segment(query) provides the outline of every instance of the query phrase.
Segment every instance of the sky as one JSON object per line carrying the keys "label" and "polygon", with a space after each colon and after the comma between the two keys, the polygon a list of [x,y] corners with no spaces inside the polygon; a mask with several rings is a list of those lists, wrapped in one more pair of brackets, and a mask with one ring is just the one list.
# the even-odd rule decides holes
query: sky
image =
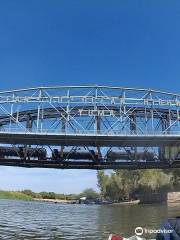
{"label": "sky", "polygon": [[[37,86],[70,85],[85,85],[89,84],[151,88],[180,93],[180,0],[154,0],[148,1],[140,0],[37,0],[26,1],[22,0],[0,0],[0,90],[5,90]],[[78,193],[88,186],[97,189],[96,176],[96,171],[84,170],[74,170],[32,169],[0,167],[0,189],[8,189],[15,190],[29,188],[35,191],[51,191],[69,193]]]}

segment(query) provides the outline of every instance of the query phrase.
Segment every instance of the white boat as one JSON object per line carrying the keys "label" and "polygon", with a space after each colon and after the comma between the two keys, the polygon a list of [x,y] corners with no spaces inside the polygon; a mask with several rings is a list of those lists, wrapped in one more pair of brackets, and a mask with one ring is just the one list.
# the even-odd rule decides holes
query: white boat
{"label": "white boat", "polygon": [[140,203],[140,200],[134,200],[130,201],[125,201],[112,203],[112,205],[121,205],[119,206],[124,205],[136,205]]}

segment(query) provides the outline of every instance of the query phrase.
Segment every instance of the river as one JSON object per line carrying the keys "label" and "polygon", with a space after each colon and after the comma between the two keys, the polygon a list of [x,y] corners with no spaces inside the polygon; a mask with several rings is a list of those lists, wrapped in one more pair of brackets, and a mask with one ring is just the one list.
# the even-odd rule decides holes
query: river
{"label": "river", "polygon": [[172,217],[180,215],[180,206],[168,207],[165,205],[148,205],[126,206],[98,205],[78,205],[58,204],[30,201],[31,202],[8,200],[0,200],[0,239],[12,239],[25,240],[32,239],[43,240],[50,239],[77,240],[82,239],[91,240],[95,239],[102,240],[107,240],[110,233],[118,233],[127,237],[133,235],[134,235],[134,230],[137,226],[154,229],[158,229],[161,222],[168,217]]}

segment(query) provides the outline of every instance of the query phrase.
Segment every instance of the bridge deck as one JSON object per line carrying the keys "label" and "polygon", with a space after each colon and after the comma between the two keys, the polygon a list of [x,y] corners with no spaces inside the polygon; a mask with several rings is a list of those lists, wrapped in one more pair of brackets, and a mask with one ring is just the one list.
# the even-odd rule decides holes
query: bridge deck
{"label": "bridge deck", "polygon": [[86,135],[78,134],[67,134],[45,133],[33,133],[27,132],[29,133],[17,132],[12,133],[6,132],[0,132],[0,143],[7,144],[16,144],[39,145],[45,145],[58,146],[62,145],[67,146],[110,146],[130,146],[128,147],[135,146],[142,146],[146,147],[151,146],[153,147],[158,146],[175,146],[180,144],[180,135],[122,135],[102,135],[84,134]]}
{"label": "bridge deck", "polygon": [[171,164],[170,163],[157,161],[156,162],[150,161],[152,162],[126,162],[124,161],[116,163],[114,162],[96,162],[92,163],[88,162],[72,161],[64,162],[49,160],[28,160],[24,161],[15,159],[2,159],[1,157],[0,161],[0,165],[7,166],[25,167],[28,168],[45,168],[66,169],[92,169],[96,170],[107,169],[128,169],[132,170],[139,169],[165,169],[176,168],[180,168],[180,161],[177,161]]}

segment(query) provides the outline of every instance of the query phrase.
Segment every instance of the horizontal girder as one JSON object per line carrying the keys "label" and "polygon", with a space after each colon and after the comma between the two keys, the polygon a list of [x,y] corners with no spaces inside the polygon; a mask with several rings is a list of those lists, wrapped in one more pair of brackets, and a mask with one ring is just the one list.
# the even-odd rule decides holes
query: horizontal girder
{"label": "horizontal girder", "polygon": [[[94,107],[90,106],[83,107],[82,109],[82,106],[77,107],[77,106],[69,110],[69,116],[83,117],[84,116],[95,116],[99,114],[99,116],[103,117],[104,116],[106,117],[111,116],[111,117],[115,116],[117,117],[122,115],[123,113],[123,109],[120,109],[116,107],[110,106],[98,106],[94,112]],[[141,107],[127,107],[126,110],[128,112],[129,116],[135,116],[140,118],[144,118],[145,116],[145,110],[146,112],[146,117],[149,119],[153,117],[153,118],[158,119],[165,119],[169,114],[169,109],[164,109],[162,108],[152,111],[152,108],[149,107],[145,109]],[[15,123],[17,118],[19,122],[26,122],[29,118],[32,120],[37,120],[38,118],[38,109],[32,109],[30,110],[22,111],[13,113],[12,115]],[[59,118],[66,113],[67,109],[63,107],[58,107],[56,108],[42,108],[44,109],[40,111],[43,115],[43,119],[54,119]],[[0,126],[4,125],[9,124],[11,117],[11,116],[7,115],[0,115]],[[175,120],[179,118],[177,110],[171,110],[170,118],[171,120]]]}
{"label": "horizontal girder", "polygon": [[11,166],[21,167],[32,168],[46,168],[67,169],[92,169],[96,170],[107,169],[127,169],[131,170],[140,169],[167,169],[180,168],[180,161],[171,164],[163,162],[152,162],[146,163],[148,162],[141,163],[135,162],[131,162],[111,163],[113,162],[107,163],[99,163],[79,162],[74,162],[72,161],[67,163],[63,163],[55,161],[49,160],[39,161],[33,160],[35,161],[22,161],[14,159],[0,159],[0,165]]}
{"label": "horizontal girder", "polygon": [[0,132],[0,142],[6,144],[18,144],[35,145],[33,144],[41,145],[64,146],[91,146],[98,147],[96,146],[105,147],[103,146],[131,147],[144,146],[142,147],[151,146],[179,146],[180,142],[180,135],[175,135],[177,134],[171,135],[145,135],[147,136],[142,135],[136,136],[138,135],[118,135],[114,134],[110,135],[86,134],[62,134],[56,133],[58,134],[46,133],[31,133],[29,132],[25,133],[21,132],[17,133]]}

